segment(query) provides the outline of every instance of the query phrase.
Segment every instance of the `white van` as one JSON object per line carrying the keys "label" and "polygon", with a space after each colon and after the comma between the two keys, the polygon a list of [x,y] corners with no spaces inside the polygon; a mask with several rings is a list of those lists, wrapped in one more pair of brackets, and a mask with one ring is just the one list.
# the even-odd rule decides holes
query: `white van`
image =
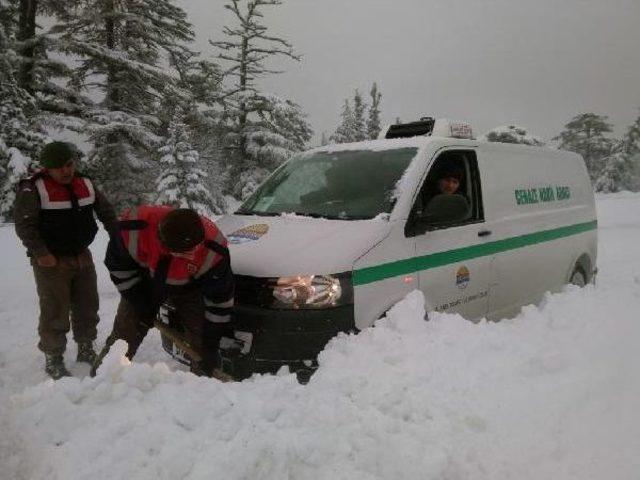
{"label": "white van", "polygon": [[[557,291],[568,283],[583,285],[594,280],[596,270],[597,226],[593,190],[582,158],[578,154],[545,148],[475,141],[468,124],[427,118],[418,122],[390,127],[382,140],[326,146],[297,155],[273,173],[235,214],[224,216],[217,223],[229,240],[233,268],[237,281],[236,301],[239,336],[246,341],[242,356],[224,357],[223,370],[239,379],[253,372],[274,372],[284,364],[295,370],[313,368],[316,357],[330,338],[342,331],[357,331],[370,326],[414,288],[423,291],[429,311],[457,312],[469,319],[500,319],[514,314],[525,304],[537,302],[546,291]],[[446,190],[443,183],[454,183],[459,182],[456,191]]]}

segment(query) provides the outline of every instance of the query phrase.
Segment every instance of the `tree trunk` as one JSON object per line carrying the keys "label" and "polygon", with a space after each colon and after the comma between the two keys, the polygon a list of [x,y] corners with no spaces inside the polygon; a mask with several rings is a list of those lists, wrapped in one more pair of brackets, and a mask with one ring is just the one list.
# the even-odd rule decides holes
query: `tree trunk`
{"label": "tree trunk", "polygon": [[[239,86],[241,91],[243,92],[246,90],[247,82],[247,60],[248,40],[245,36],[242,40],[241,54],[240,65],[240,73]],[[241,112],[240,121],[242,125],[246,124],[247,117],[246,106],[243,100],[241,103]]]}
{"label": "tree trunk", "polygon": [[[246,92],[247,80],[247,61],[248,39],[247,37],[243,37],[242,42],[240,72],[240,90],[243,94]],[[239,106],[240,111],[239,122],[239,131],[241,132],[241,143],[240,147],[241,155],[243,162],[246,156],[246,140],[243,134],[247,123],[248,114],[244,96]]]}
{"label": "tree trunk", "polygon": [[33,40],[35,38],[36,26],[37,0],[20,0],[19,11],[19,22],[17,36],[18,41],[23,42],[28,42],[28,44],[19,49],[19,54],[23,57],[18,74],[18,82],[19,86],[31,94],[33,94],[35,89],[35,83],[34,66],[36,49]]}
{"label": "tree trunk", "polygon": [[[107,76],[106,99],[106,104],[110,110],[120,110],[120,96],[118,90],[118,72],[116,67],[112,63],[108,67]],[[105,8],[106,18],[105,22],[106,44],[107,48],[111,50],[115,50],[117,41],[116,34],[116,22],[112,15],[115,10],[114,0],[106,2]]]}

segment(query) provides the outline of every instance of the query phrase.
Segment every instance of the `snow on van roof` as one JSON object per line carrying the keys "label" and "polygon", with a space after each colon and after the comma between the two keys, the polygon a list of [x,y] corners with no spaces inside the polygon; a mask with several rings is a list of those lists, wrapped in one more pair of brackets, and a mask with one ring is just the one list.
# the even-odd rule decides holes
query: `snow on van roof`
{"label": "snow on van roof", "polygon": [[414,147],[418,148],[427,144],[431,137],[418,136],[416,137],[392,139],[370,140],[351,143],[333,144],[317,147],[310,150],[304,153],[312,154],[321,152],[325,152],[329,153],[341,151],[355,151],[360,150],[381,151],[393,149],[407,148]]}

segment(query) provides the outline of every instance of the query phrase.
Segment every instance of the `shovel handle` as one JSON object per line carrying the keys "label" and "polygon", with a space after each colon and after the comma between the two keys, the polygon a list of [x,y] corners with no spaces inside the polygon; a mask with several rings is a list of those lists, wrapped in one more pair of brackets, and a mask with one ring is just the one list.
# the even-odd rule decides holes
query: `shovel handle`
{"label": "shovel handle", "polygon": [[170,339],[173,343],[190,357],[192,361],[198,363],[203,360],[202,355],[194,349],[190,343],[181,335],[173,329],[159,320],[155,320],[154,325],[163,335]]}

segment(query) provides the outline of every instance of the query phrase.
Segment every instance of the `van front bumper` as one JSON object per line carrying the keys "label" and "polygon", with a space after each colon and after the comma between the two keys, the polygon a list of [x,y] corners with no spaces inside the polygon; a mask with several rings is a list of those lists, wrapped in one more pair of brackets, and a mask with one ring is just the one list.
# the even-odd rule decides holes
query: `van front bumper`
{"label": "van front bumper", "polygon": [[273,309],[249,305],[237,304],[234,309],[235,313],[235,329],[243,339],[250,338],[250,346],[245,345],[244,353],[240,353],[236,350],[220,350],[220,367],[223,372],[237,380],[248,378],[254,373],[276,373],[282,366],[287,366],[303,380],[317,368],[317,356],[324,348],[329,340],[341,332],[356,332],[353,304],[324,309],[301,309],[293,310]]}

